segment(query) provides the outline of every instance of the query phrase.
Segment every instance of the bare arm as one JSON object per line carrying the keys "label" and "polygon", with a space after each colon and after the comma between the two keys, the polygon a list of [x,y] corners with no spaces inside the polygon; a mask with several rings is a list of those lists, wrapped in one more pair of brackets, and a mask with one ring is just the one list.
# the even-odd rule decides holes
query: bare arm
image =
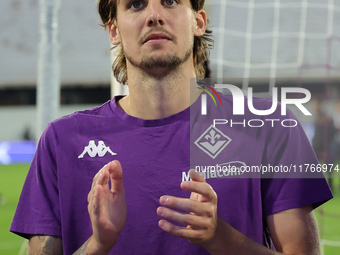
{"label": "bare arm", "polygon": [[60,237],[53,236],[39,235],[34,235],[29,238],[28,249],[28,255],[62,255],[63,253],[62,241]]}
{"label": "bare arm", "polygon": [[[279,254],[310,255],[320,255],[319,247],[318,230],[314,214],[311,206],[292,209],[280,212],[267,217],[267,224],[275,246],[277,251],[271,250],[252,240],[234,228],[228,223],[217,217],[217,196],[212,187],[208,184],[191,169],[189,174],[193,181],[191,182],[182,182],[181,188],[192,193],[189,199],[180,198],[169,196],[164,196],[159,200],[162,206],[157,209],[157,213],[164,218],[159,222],[159,226],[167,232],[176,236],[188,239],[191,243],[202,246],[211,254],[216,255],[236,254],[241,255],[275,255]],[[181,227],[175,225],[166,220],[175,221],[187,227]],[[179,210],[185,211],[188,213],[180,213],[172,208]]]}
{"label": "bare arm", "polygon": [[267,217],[268,227],[276,249],[287,254],[297,254],[320,255],[319,233],[316,218],[311,205],[304,207],[288,210],[277,213]]}
{"label": "bare arm", "polygon": [[[93,234],[73,255],[90,255],[99,254],[101,255],[108,254],[115,244],[118,237],[124,226],[126,219],[126,210],[125,193],[122,176],[122,169],[120,164],[117,160],[116,162],[110,162],[100,170],[94,178],[91,189],[88,195],[88,210],[92,225]],[[59,237],[51,236],[35,235],[30,238],[28,252],[29,255],[58,255],[63,254],[62,239]],[[109,186],[109,179],[111,179],[111,189]]]}
{"label": "bare arm", "polygon": [[[311,206],[304,207],[292,209],[280,212],[267,217],[268,227],[274,244],[277,251],[271,250],[255,242],[238,231],[225,222],[219,220],[219,226],[217,229],[217,234],[220,230],[220,236],[216,241],[215,246],[209,245],[211,254],[237,254],[270,255],[284,254],[291,255],[319,255],[320,253],[318,231],[316,220]],[[225,239],[225,236],[229,236],[230,238]]]}
{"label": "bare arm", "polygon": [[101,245],[97,243],[93,236],[91,236],[77,251],[72,254],[75,255],[104,255],[109,253],[111,249],[109,248],[107,249],[105,248]]}

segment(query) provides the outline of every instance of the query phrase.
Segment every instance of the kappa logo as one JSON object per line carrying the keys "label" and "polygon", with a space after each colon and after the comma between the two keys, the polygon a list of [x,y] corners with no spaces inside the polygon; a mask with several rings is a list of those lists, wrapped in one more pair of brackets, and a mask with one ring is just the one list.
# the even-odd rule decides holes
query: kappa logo
{"label": "kappa logo", "polygon": [[212,158],[215,159],[226,147],[232,140],[231,138],[226,135],[218,129],[212,125],[194,142],[194,143],[203,151],[207,154]]}
{"label": "kappa logo", "polygon": [[84,156],[86,153],[92,158],[96,157],[96,156],[100,157],[104,157],[108,151],[111,155],[117,155],[117,153],[115,153],[109,148],[111,147],[106,146],[104,142],[103,141],[99,141],[97,147],[94,140],[90,140],[88,145],[86,146],[85,147],[83,151],[78,157],[79,158],[84,158]]}

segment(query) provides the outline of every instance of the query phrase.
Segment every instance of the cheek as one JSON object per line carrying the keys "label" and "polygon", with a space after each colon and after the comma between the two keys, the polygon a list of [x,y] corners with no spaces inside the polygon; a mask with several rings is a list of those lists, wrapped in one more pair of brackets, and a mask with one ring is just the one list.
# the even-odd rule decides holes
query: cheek
{"label": "cheek", "polygon": [[134,43],[138,42],[139,38],[137,37],[141,36],[139,34],[142,28],[141,23],[138,19],[139,18],[134,18],[121,16],[119,20],[118,27],[119,28],[121,41],[124,41],[126,45],[127,44]]}
{"label": "cheek", "polygon": [[182,38],[184,38],[185,41],[190,44],[194,37],[194,35],[196,24],[195,18],[191,15],[186,15],[188,16],[182,15],[184,16],[179,16],[177,27],[181,28],[180,29],[180,31],[178,31]]}
{"label": "cheek", "polygon": [[135,31],[132,31],[130,26],[127,30],[127,28],[122,28],[126,30],[122,30],[127,32],[120,33],[121,46],[122,45],[124,49],[124,51],[130,52],[137,49],[137,44],[139,40],[138,36]]}
{"label": "cheek", "polygon": [[194,30],[193,26],[187,26],[181,29],[183,30],[180,31],[181,35],[180,38],[181,36],[182,43],[187,44],[185,45],[190,45],[190,47],[193,43],[194,39]]}

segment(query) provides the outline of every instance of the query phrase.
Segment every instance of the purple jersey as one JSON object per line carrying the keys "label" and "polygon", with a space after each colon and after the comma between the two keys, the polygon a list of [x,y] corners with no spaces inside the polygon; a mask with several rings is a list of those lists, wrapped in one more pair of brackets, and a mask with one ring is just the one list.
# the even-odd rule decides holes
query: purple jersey
{"label": "purple jersey", "polygon": [[[191,166],[207,164],[243,163],[249,166],[263,164],[284,164],[317,163],[316,158],[301,128],[260,128],[220,126],[217,131],[208,130],[215,107],[211,107],[210,120],[196,122],[189,120],[200,114],[200,100],[196,101],[191,107],[170,117],[153,120],[144,120],[129,116],[117,107],[116,98],[101,106],[90,110],[75,113],[52,122],[47,128],[41,138],[23,189],[15,216],[10,230],[26,238],[30,234],[38,234],[62,236],[64,254],[72,254],[91,236],[92,230],[87,208],[87,195],[90,190],[94,175],[108,162],[117,159],[122,163],[128,211],[127,221],[116,245],[112,250],[111,254],[177,254],[208,254],[203,248],[190,244],[187,240],[172,236],[158,227],[158,222],[161,218],[156,213],[160,196],[169,195],[180,197],[190,197],[189,193],[180,189],[180,183],[188,178],[187,173]],[[268,241],[265,221],[265,216],[284,210],[312,204],[314,208],[332,197],[325,179],[275,179],[219,177],[218,173],[206,173],[207,181],[214,189],[218,196],[218,216],[256,242],[265,245]],[[233,103],[229,96],[221,95],[227,114]]]}

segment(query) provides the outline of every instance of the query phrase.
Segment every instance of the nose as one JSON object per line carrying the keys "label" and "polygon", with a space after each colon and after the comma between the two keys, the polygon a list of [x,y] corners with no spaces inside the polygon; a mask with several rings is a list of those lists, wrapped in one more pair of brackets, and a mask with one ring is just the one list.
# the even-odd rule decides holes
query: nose
{"label": "nose", "polygon": [[161,26],[164,25],[164,19],[162,13],[162,5],[159,0],[154,0],[156,1],[150,0],[148,4],[146,12],[147,14],[147,21],[146,19],[147,24],[149,27],[161,25]]}

